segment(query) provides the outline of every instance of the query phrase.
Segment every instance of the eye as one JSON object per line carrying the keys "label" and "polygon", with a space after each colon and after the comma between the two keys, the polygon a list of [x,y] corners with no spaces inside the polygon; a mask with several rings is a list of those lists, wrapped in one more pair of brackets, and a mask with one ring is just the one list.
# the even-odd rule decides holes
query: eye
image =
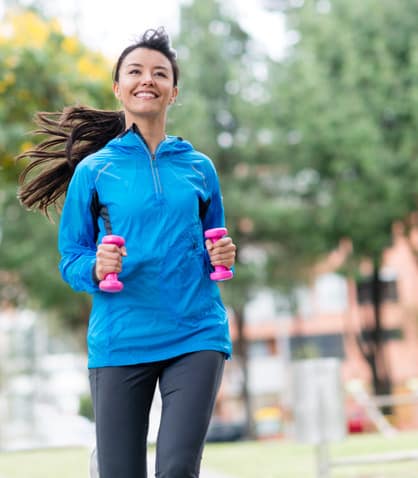
{"label": "eye", "polygon": [[160,77],[167,78],[167,74],[165,72],[161,71],[157,71],[155,74],[155,75]]}
{"label": "eye", "polygon": [[134,75],[140,74],[142,72],[139,69],[135,68],[131,70],[130,69],[129,74]]}

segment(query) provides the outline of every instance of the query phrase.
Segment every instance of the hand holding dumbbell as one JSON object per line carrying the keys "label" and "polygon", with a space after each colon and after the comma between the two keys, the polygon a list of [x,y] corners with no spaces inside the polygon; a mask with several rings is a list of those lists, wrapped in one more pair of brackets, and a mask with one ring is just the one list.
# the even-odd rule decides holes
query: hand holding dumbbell
{"label": "hand holding dumbbell", "polygon": [[[105,278],[99,282],[99,288],[103,291],[113,293],[121,291],[123,288],[123,283],[119,281],[117,273],[112,272],[105,275]],[[102,240],[102,244],[113,244],[118,247],[122,247],[125,243],[124,239],[120,236],[114,235],[105,235]]]}
{"label": "hand holding dumbbell", "polygon": [[[215,271],[210,274],[210,278],[215,281],[223,281],[231,279],[233,276],[233,271],[222,265],[215,265]],[[211,243],[215,243],[227,234],[227,229],[222,227],[218,228],[209,229],[205,231],[205,238],[209,239],[213,242]]]}

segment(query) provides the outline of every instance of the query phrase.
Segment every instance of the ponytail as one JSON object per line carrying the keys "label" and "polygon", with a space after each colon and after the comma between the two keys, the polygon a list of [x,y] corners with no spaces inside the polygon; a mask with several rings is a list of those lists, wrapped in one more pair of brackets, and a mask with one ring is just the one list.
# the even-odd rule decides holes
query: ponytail
{"label": "ponytail", "polygon": [[[18,199],[27,209],[38,209],[49,218],[48,209],[52,205],[56,206],[58,200],[67,190],[69,182],[78,163],[88,155],[98,151],[110,140],[125,130],[124,115],[122,111],[112,111],[98,110],[80,106],[66,108],[61,112],[38,112],[35,118],[38,129],[33,133],[47,135],[46,139],[32,149],[20,154],[17,159],[29,158],[30,162],[23,170],[19,177],[19,184]],[[29,174],[40,169],[39,174],[27,181]]]}

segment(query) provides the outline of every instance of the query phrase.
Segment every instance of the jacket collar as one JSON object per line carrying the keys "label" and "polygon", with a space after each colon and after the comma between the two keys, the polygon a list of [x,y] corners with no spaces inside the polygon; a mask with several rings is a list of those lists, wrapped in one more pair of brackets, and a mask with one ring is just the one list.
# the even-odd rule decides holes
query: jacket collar
{"label": "jacket collar", "polygon": [[127,133],[132,132],[140,136],[140,137],[145,143],[145,140],[136,123],[133,123],[130,128],[125,129],[125,130],[116,137],[121,138],[123,138]]}
{"label": "jacket collar", "polygon": [[[126,129],[112,140],[109,142],[115,146],[119,145],[125,147],[134,147],[138,145],[138,140],[146,149],[150,150],[139,128],[136,123],[133,123],[132,126]],[[177,136],[167,136],[163,142],[166,144],[162,145],[162,150],[169,150],[172,152],[184,152],[188,151],[193,150],[192,145],[181,137]]]}

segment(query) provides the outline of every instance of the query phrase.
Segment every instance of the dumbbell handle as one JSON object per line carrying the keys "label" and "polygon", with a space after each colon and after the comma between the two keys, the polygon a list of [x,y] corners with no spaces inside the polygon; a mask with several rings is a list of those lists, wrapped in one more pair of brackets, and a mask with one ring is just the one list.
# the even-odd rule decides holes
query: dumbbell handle
{"label": "dumbbell handle", "polygon": [[[99,287],[101,291],[113,293],[121,291],[123,288],[123,283],[119,281],[117,273],[113,272],[105,275],[105,278],[99,283]],[[119,247],[121,247],[125,244],[125,240],[121,236],[113,235],[105,235],[102,240],[102,244],[113,244]]]}
{"label": "dumbbell handle", "polygon": [[[214,272],[210,273],[210,278],[215,281],[223,281],[231,279],[233,276],[233,271],[222,265],[216,265]],[[209,239],[213,242],[211,243],[215,243],[227,234],[227,229],[223,227],[219,228],[215,228],[209,229],[205,231],[205,238]]]}

